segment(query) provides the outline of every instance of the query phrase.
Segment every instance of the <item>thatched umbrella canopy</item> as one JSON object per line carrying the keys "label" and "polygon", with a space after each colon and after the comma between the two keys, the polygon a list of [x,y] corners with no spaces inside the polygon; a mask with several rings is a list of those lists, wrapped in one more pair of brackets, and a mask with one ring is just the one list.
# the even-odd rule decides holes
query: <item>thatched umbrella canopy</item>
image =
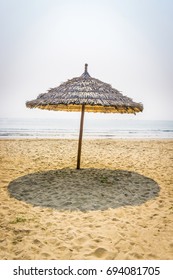
{"label": "thatched umbrella canopy", "polygon": [[117,90],[113,88],[108,84],[101,81],[90,76],[87,70],[87,64],[85,64],[85,70],[83,74],[79,77],[71,79],[57,87],[50,89],[47,93],[41,94],[34,100],[26,102],[26,106],[30,108],[37,108],[49,110],[65,111],[69,111],[74,112],[81,111],[81,120],[79,137],[78,152],[77,165],[77,169],[80,169],[80,161],[83,127],[84,115],[84,111],[89,112],[117,113],[131,113],[135,114],[143,111],[143,104],[134,102],[131,98],[123,95]]}

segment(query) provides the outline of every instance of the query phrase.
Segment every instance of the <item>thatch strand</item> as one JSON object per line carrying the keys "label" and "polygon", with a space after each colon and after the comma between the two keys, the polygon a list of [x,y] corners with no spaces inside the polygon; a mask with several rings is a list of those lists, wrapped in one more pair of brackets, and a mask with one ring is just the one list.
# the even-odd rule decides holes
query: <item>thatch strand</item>
{"label": "thatch strand", "polygon": [[81,111],[82,105],[85,105],[85,111],[88,112],[121,113],[135,113],[143,111],[143,104],[134,102],[131,98],[125,96],[119,91],[111,87],[112,86],[99,80],[91,77],[87,71],[87,64],[85,64],[85,72],[79,77],[71,79],[61,84],[60,86],[50,89],[47,93],[41,94],[34,100],[26,102],[26,106],[30,108],[37,108],[49,110],[70,111]]}

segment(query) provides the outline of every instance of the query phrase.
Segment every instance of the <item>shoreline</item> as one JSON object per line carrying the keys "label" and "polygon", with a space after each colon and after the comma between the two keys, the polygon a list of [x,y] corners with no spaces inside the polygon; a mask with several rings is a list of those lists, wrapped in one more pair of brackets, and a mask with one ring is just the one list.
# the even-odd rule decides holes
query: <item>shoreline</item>
{"label": "shoreline", "polygon": [[34,260],[43,259],[82,259],[86,260],[97,259],[107,260],[120,259],[173,259],[173,242],[172,238],[173,210],[173,139],[167,139],[83,139],[81,163],[81,170],[76,170],[76,163],[78,139],[0,139],[0,156],[1,160],[0,179],[0,201],[1,205],[0,214],[0,259],[30,259]]}
{"label": "shoreline", "polygon": [[[106,138],[102,137],[99,138],[95,137],[91,138],[83,136],[83,140],[82,141],[88,140],[90,141],[94,140],[95,141],[99,140],[98,141],[102,140],[105,141],[105,140],[112,141],[112,140],[115,141],[123,140],[128,141],[141,141],[139,140],[146,141],[163,141],[173,141],[173,138],[168,138],[168,137],[163,138],[159,137],[151,138],[140,137],[136,138],[126,137],[127,138],[121,137],[123,138],[104,137]],[[0,141],[6,141],[11,140],[9,141],[16,140],[36,140],[56,140],[70,140],[75,141],[73,140],[78,140],[79,137],[70,138],[70,137],[65,138],[61,137],[60,138],[56,137],[52,138],[47,137],[35,137],[37,138],[29,137],[13,137],[15,138],[5,137],[7,138],[0,137]]]}

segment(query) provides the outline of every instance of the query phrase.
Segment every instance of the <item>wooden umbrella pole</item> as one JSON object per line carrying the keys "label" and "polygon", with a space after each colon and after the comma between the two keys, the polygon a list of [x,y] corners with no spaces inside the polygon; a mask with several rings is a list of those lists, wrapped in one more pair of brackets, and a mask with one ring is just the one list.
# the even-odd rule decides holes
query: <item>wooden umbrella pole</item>
{"label": "wooden umbrella pole", "polygon": [[78,149],[77,164],[77,169],[80,169],[80,165],[81,153],[82,140],[83,130],[84,117],[85,105],[82,105],[81,117],[80,124],[80,130],[79,134]]}

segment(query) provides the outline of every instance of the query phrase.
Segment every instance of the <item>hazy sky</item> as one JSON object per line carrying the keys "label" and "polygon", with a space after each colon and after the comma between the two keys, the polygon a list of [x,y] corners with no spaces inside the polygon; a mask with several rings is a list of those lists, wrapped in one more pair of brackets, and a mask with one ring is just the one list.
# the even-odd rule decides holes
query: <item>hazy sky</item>
{"label": "hazy sky", "polygon": [[[25,107],[25,101],[34,99],[41,93],[45,92],[51,87],[57,86],[68,79],[79,76],[83,73],[85,63],[89,64],[89,71],[90,75],[110,84],[137,102],[143,102],[145,111],[134,116],[115,115],[110,117],[121,118],[152,119],[173,119],[173,0],[167,0],[50,0],[0,0],[0,36],[1,40],[0,47],[0,117],[57,117],[75,115],[71,113],[53,112],[36,109],[30,110]],[[104,114],[100,117],[108,117]]]}

